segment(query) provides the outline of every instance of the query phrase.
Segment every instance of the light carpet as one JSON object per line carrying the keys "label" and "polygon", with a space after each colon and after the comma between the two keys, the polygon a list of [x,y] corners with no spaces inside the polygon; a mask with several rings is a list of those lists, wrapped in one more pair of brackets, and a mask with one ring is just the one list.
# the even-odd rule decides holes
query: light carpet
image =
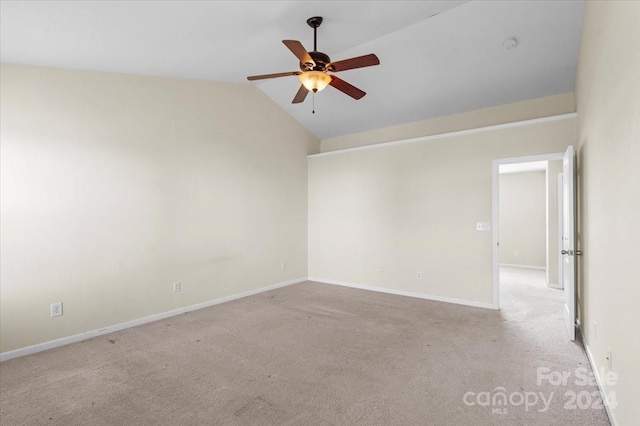
{"label": "light carpet", "polygon": [[[563,327],[561,292],[547,288],[541,271],[503,269],[501,312],[310,282],[283,288],[55,349],[0,363],[0,425],[455,425],[609,425],[594,385],[580,386],[572,376],[566,385],[536,384],[537,367],[573,374],[578,367],[590,368],[581,344],[568,341]],[[566,408],[566,392],[590,394],[589,408]],[[512,401],[504,405],[484,405],[487,391],[491,397],[499,386]],[[519,394],[533,402],[532,392],[551,398],[547,410],[541,400],[535,406],[520,404]]]}

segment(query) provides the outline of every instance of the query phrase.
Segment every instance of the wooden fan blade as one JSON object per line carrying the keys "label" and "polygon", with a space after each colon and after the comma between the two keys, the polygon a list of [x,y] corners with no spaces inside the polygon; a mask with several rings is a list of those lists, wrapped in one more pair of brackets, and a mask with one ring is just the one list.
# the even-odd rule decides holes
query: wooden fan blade
{"label": "wooden fan blade", "polygon": [[367,67],[381,64],[378,58],[375,54],[369,54],[363,56],[347,59],[331,63],[328,67],[330,71],[337,72],[353,69]]}
{"label": "wooden fan blade", "polygon": [[292,102],[294,104],[298,103],[302,103],[305,99],[309,91],[306,89],[304,85],[301,85]]}
{"label": "wooden fan blade", "polygon": [[335,76],[331,74],[331,82],[328,84],[330,85],[338,90],[339,90],[357,100],[358,100],[365,96],[366,92],[363,91],[354,86]]}
{"label": "wooden fan blade", "polygon": [[314,61],[304,47],[299,41],[295,40],[283,40],[283,42],[300,61],[302,63],[309,63],[313,66],[316,66]]}
{"label": "wooden fan blade", "polygon": [[271,74],[252,76],[246,78],[250,81],[266,79],[281,77],[297,75],[299,75],[302,73],[299,71],[291,71],[293,72],[288,72]]}

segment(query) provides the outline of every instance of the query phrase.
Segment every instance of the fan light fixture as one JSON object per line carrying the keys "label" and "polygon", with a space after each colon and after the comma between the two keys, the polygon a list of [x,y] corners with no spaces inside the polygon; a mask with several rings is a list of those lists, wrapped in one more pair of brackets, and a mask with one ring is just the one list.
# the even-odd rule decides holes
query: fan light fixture
{"label": "fan light fixture", "polygon": [[299,75],[299,79],[302,84],[306,89],[315,93],[322,90],[327,87],[331,81],[331,77],[327,73],[319,71],[306,71]]}
{"label": "fan light fixture", "polygon": [[299,62],[300,70],[285,72],[250,76],[246,78],[251,81],[293,76],[298,76],[301,84],[292,101],[293,104],[303,103],[309,92],[313,93],[324,90],[328,85],[358,101],[365,96],[365,92],[343,80],[334,74],[339,72],[378,65],[381,63],[375,53],[333,62],[327,54],[317,50],[317,30],[323,21],[322,17],[316,16],[308,19],[307,23],[314,31],[313,51],[308,51],[298,40],[282,40],[283,44],[296,56]]}

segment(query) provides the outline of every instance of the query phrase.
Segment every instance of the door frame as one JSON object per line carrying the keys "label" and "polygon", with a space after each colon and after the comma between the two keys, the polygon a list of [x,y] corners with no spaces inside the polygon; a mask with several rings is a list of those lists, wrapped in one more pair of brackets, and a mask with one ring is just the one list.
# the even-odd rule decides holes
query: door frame
{"label": "door frame", "polygon": [[492,234],[493,259],[493,309],[500,310],[500,277],[499,254],[499,165],[534,162],[543,161],[563,160],[564,152],[555,153],[517,157],[494,159],[492,162]]}

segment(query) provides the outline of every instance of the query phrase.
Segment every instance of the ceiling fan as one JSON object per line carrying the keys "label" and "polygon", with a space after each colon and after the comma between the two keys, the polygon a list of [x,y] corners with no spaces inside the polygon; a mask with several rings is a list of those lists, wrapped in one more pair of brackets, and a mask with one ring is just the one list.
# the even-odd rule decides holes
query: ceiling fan
{"label": "ceiling fan", "polygon": [[381,64],[375,53],[334,62],[324,53],[317,50],[317,29],[323,21],[323,17],[312,17],[307,20],[307,24],[314,29],[314,50],[308,52],[298,40],[283,40],[283,42],[299,60],[301,71],[297,71],[253,76],[246,77],[250,81],[297,75],[301,83],[299,90],[293,99],[292,103],[300,103],[304,101],[309,91],[315,92],[323,90],[329,85],[353,98],[358,100],[365,96],[365,92],[328,72],[334,73],[347,70],[372,66]]}

